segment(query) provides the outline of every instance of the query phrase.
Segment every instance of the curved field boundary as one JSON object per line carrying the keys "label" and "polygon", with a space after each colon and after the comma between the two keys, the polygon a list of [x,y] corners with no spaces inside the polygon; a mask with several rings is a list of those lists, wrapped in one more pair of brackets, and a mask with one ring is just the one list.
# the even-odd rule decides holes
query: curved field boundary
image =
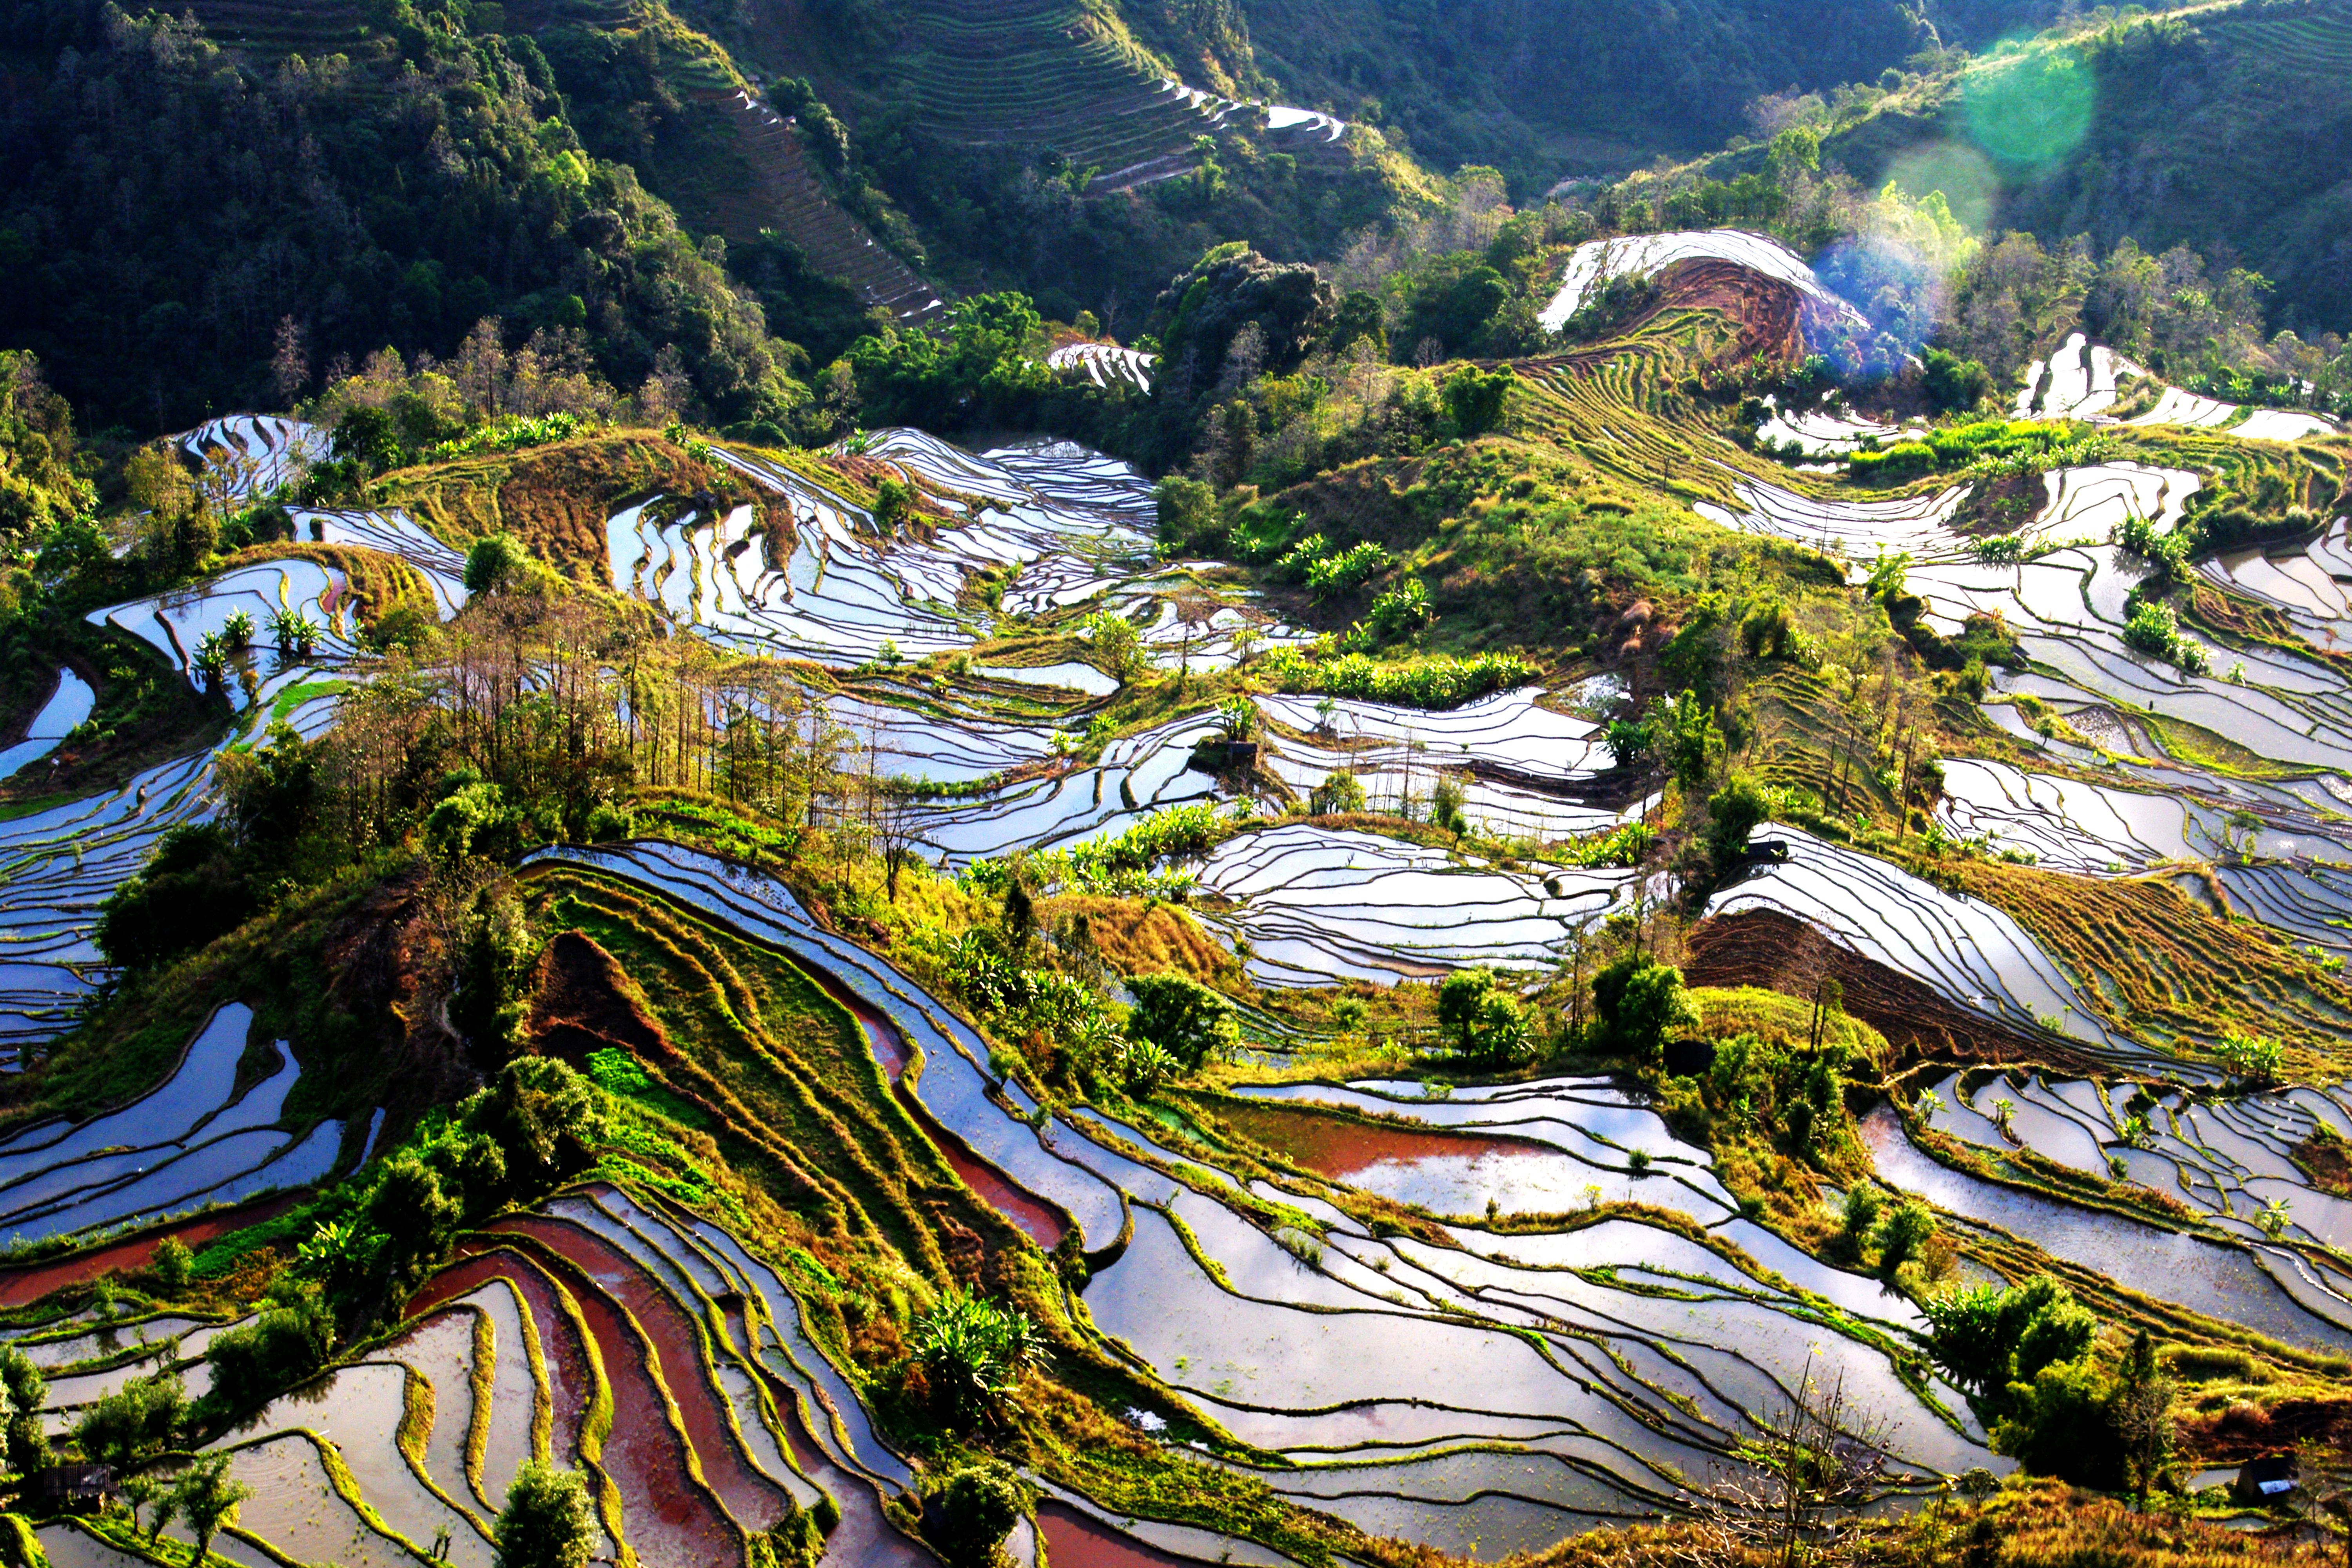
{"label": "curved field boundary", "polygon": [[617,850],[551,850],[528,858],[525,867],[562,865],[604,872],[686,905],[742,938],[780,952],[798,966],[831,969],[848,987],[890,1016],[902,1035],[923,1052],[913,1092],[982,1158],[1025,1189],[1057,1205],[1077,1219],[1090,1249],[1108,1261],[1108,1248],[1123,1226],[1122,1198],[1100,1180],[1052,1154],[1028,1120],[1036,1109],[1016,1084],[994,1085],[981,1067],[988,1052],[975,1031],[887,963],[814,926],[782,886],[698,851],[652,840]]}
{"label": "curved field boundary", "polygon": [[58,1289],[114,1272],[137,1270],[150,1264],[154,1247],[166,1237],[175,1238],[195,1249],[221,1237],[266,1222],[303,1201],[302,1192],[289,1192],[207,1213],[190,1219],[167,1222],[128,1239],[110,1242],[54,1260],[0,1272],[0,1310],[27,1305]]}
{"label": "curved field boundary", "polygon": [[[630,1252],[705,1322],[735,1367],[747,1370],[753,1379],[754,1419],[782,1446],[781,1457],[799,1480],[833,1498],[842,1516],[830,1539],[828,1552],[846,1562],[915,1565],[929,1561],[894,1524],[884,1509],[885,1492],[877,1479],[840,1467],[806,1425],[804,1378],[784,1376],[757,1355],[746,1357],[741,1347],[758,1348],[751,1308],[763,1300],[759,1286],[733,1272],[724,1251],[746,1258],[736,1237],[704,1222],[692,1222],[692,1232],[665,1213],[659,1200],[598,1184],[583,1191]],[[870,1451],[884,1455],[853,1395],[846,1402],[858,1417]],[[787,1352],[785,1369],[800,1372]]]}
{"label": "curved field boundary", "polygon": [[776,1418],[714,1293],[727,1288],[692,1247],[666,1247],[641,1222],[643,1212],[623,1191],[597,1184],[553,1198],[542,1209],[551,1217],[575,1226],[624,1255],[656,1285],[639,1316],[649,1331],[673,1341],[691,1335],[699,1380],[693,1389],[670,1384],[700,1451],[716,1451],[734,1458],[713,1481],[740,1520],[774,1500],[759,1495],[761,1481],[785,1493],[793,1506],[806,1510],[816,1502],[815,1491],[778,1437]]}
{"label": "curved field boundary", "polygon": [[633,1310],[656,1289],[626,1256],[574,1226],[533,1215],[499,1219],[484,1235],[517,1242],[543,1258],[551,1273],[569,1283],[609,1377],[613,1398],[612,1433],[602,1459],[607,1471],[623,1489],[625,1529],[658,1561],[671,1552],[685,1552],[692,1562],[719,1561],[740,1553],[742,1532],[721,1495],[709,1482],[688,1421],[663,1372],[663,1357]]}
{"label": "curved field boundary", "polygon": [[[600,1521],[624,1568],[632,1568],[636,1560],[623,1533],[623,1498],[603,1461],[603,1447],[613,1425],[614,1397],[594,1336],[570,1289],[519,1242],[497,1243],[477,1237],[460,1243],[463,1257],[430,1279],[411,1299],[408,1309],[413,1320],[494,1279],[509,1284],[522,1302],[531,1331],[529,1345],[540,1399],[532,1434],[534,1458],[583,1468],[594,1480]],[[535,1324],[542,1318],[547,1325],[543,1334]]]}

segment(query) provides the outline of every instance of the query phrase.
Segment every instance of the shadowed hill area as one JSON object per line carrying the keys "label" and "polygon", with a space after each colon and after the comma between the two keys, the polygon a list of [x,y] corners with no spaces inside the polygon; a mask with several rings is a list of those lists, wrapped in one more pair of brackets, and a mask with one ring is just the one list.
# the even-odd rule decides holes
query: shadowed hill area
{"label": "shadowed hill area", "polygon": [[1417,153],[1444,169],[1472,162],[1502,167],[1522,195],[1571,175],[1602,173],[1755,132],[1744,112],[1751,100],[1769,94],[1824,91],[1844,82],[1871,81],[1925,48],[1972,45],[2042,20],[2055,6],[2018,0],[1909,6],[1885,0],[1820,5],[1798,0],[1701,0],[1671,7],[1627,0],[1578,0],[1567,5],[1501,0],[1432,5],[1423,0],[1260,0],[1249,8],[1250,34],[1258,66],[1301,102],[1327,104],[1344,116],[1372,119],[1403,132]]}
{"label": "shadowed hill area", "polygon": [[2048,122],[2049,146],[1992,147],[1993,205],[1998,226],[2027,229],[2048,239],[2088,233],[2104,249],[2128,234],[2152,251],[2178,244],[2235,257],[2278,284],[2278,301],[2290,317],[2333,325],[2352,312],[2352,194],[2343,176],[2352,163],[2352,107],[2341,89],[2352,56],[2352,7],[2335,0],[2302,4],[2227,5],[2108,29],[1983,60],[1962,76],[1895,100],[1824,142],[1824,156],[1843,161],[1865,185],[1878,183],[1920,148],[1970,139],[1978,123],[2019,117]]}

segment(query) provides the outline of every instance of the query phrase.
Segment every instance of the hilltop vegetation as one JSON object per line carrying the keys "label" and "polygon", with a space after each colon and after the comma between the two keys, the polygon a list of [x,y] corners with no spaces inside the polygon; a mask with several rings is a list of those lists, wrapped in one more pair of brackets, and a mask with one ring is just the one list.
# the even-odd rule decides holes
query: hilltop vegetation
{"label": "hilltop vegetation", "polygon": [[[1952,55],[1844,92],[1804,95],[1779,105],[1774,130],[1800,127],[1820,139],[1822,159],[1872,191],[1893,180],[1916,198],[1937,188],[1976,230],[2028,232],[2053,251],[2079,242],[2095,257],[2132,241],[2152,256],[2179,246],[2218,259],[2216,274],[2242,266],[2276,286],[2263,312],[2271,331],[2290,327],[2308,337],[2352,320],[2352,299],[2336,238],[2345,224],[2335,172],[2352,148],[2352,125],[2335,84],[2352,42],[2352,13],[2336,0],[2294,0],[2294,4],[2198,5],[2150,16],[2099,9],[2033,39],[2005,42],[1974,58]],[[1689,187],[1696,177],[1727,184],[1767,168],[1768,150],[1742,140],[1664,184]]]}

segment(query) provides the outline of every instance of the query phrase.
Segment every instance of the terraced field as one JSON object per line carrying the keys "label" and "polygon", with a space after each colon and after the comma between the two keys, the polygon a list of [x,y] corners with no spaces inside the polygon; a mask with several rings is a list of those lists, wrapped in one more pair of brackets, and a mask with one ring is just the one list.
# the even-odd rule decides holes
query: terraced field
{"label": "terraced field", "polygon": [[[1494,1184],[1476,1163],[1434,1161],[1396,1173],[1394,1197],[1474,1217],[1492,1200],[1537,1213],[1577,1206],[1595,1184],[1729,1227],[1720,1251],[1667,1230],[1623,1223],[1559,1236],[1484,1237],[1469,1216],[1428,1241],[1375,1236],[1330,1205],[1331,1188],[1295,1170],[1268,1185],[1255,1159],[1234,1152],[1230,1188],[1201,1181],[1199,1162],[1218,1154],[1089,1110],[1042,1116],[1016,1084],[986,1078],[981,1042],[933,997],[886,963],[815,927],[780,884],[684,850],[644,845],[618,851],[554,853],[535,863],[547,873],[578,866],[670,900],[838,982],[881,1017],[911,1059],[902,1078],[939,1124],[995,1169],[1067,1215],[1103,1261],[1085,1296],[1086,1321],[1111,1353],[1139,1358],[1244,1440],[1290,1458],[1299,1468],[1265,1474],[1277,1491],[1359,1523],[1456,1548],[1527,1545],[1576,1523],[1646,1513],[1719,1457],[1754,1404],[1790,1389],[1822,1355],[1904,1410],[1897,1479],[2001,1460],[1985,1452],[1953,1395],[1901,1354],[1897,1331],[1910,1310],[1866,1280],[1819,1268],[1745,1220],[1705,1171],[1706,1160],[1608,1086],[1584,1079],[1428,1109],[1384,1097],[1413,1086],[1295,1087],[1282,1100],[1395,1107],[1439,1127],[1499,1129],[1541,1151],[1529,1169]],[[1217,1194],[1248,1188],[1326,1222],[1312,1260],[1289,1253]],[[1673,1284],[1667,1294],[1591,1282],[1612,1263]],[[567,1198],[553,1215],[593,1221]],[[552,1233],[536,1219],[517,1232],[533,1239]],[[1628,1168],[1634,1149],[1657,1162]]]}
{"label": "terraced field", "polygon": [[945,307],[939,290],[883,244],[827,190],[790,119],[780,116],[747,86],[728,86],[709,90],[703,100],[725,118],[750,179],[724,192],[713,216],[718,231],[740,241],[756,238],[762,230],[773,230],[801,247],[815,271],[853,286],[867,306],[886,310],[901,321],[919,321],[937,316]]}
{"label": "terraced field", "polygon": [[[1528,425],[1740,531],[1820,548],[1862,571],[1900,551],[1935,631],[1997,612],[2024,659],[1949,707],[1982,753],[1942,756],[1936,837],[1990,852],[1955,858],[1817,814],[1728,863],[1685,943],[1698,1006],[1780,1035],[1842,973],[1854,1060],[1847,1123],[1796,1201],[1763,1201],[1752,1149],[1696,1121],[1689,1098],[1558,1060],[1496,1075],[1436,1053],[1430,983],[1475,965],[1530,994],[1653,916],[1672,874],[1659,857],[1580,855],[1589,840],[1649,823],[1665,797],[1617,769],[1626,684],[1566,665],[1448,710],[1216,685],[1221,711],[1177,682],[1306,636],[1209,564],[1157,558],[1150,489],[1132,468],[1066,444],[969,452],[907,430],[821,455],[714,448],[759,502],[655,494],[609,515],[610,588],[666,637],[791,658],[792,699],[872,776],[916,780],[892,826],[926,864],[917,898],[1004,910],[1029,859],[1043,942],[1130,941],[1070,854],[1204,805],[1204,852],[1146,856],[1132,910],[1234,1005],[1233,1064],[1164,1091],[1016,1071],[952,951],[889,924],[898,892],[816,891],[774,830],[753,858],[654,836],[536,850],[515,871],[547,957],[604,987],[561,1024],[599,1043],[569,1051],[634,1107],[587,1173],[480,1216],[383,1330],[212,1445],[252,1491],[219,1548],[237,1562],[495,1562],[490,1529],[526,1463],[551,1460],[588,1478],[602,1558],[651,1564],[757,1561],[815,1520],[828,1563],[929,1562],[913,1525],[938,1453],[910,1440],[902,1326],[945,1285],[1019,1292],[1051,1348],[1053,1436],[1016,1454],[1044,1502],[1013,1543],[1027,1559],[1286,1562],[1270,1540],[1498,1559],[1588,1528],[1688,1510],[1808,1388],[1833,1382],[1871,1410],[1872,1509],[1906,1509],[1969,1470],[2008,1471],[1916,1300],[1926,1260],[1866,1262],[1837,1205],[1868,1181],[1934,1205],[1940,1283],[2056,1277],[2105,1319],[2310,1373],[2352,1351],[2351,1208],[2311,1173],[2314,1146],[2352,1134],[2336,1052],[2352,1005],[2326,954],[2348,949],[2352,699],[2326,648],[2345,609],[2342,531],[2206,564],[2200,590],[2296,634],[2231,642],[2221,674],[2190,674],[2126,640],[2126,592],[2146,568],[2108,538],[2128,518],[2179,527],[2227,435],[2049,472],[2013,561],[1987,561],[1960,530],[1967,483],[1871,494],[1718,445],[1669,368],[1690,342],[1737,343],[1739,327],[1662,310],[1622,342],[1527,368]],[[320,1184],[373,1156],[384,1125],[291,1114],[303,1063],[225,1005],[147,1096],[0,1141],[0,1237],[129,1245],[204,1209]],[[216,754],[163,763],[122,793],[5,822],[7,1043],[38,1053],[102,980],[90,922],[169,826],[213,814]],[[307,611],[321,628],[311,655],[227,677],[244,744],[272,717],[318,734],[336,720],[329,679],[365,671],[350,571],[294,555],[97,614],[185,673],[231,615]],[[228,1314],[161,1310],[102,1328],[79,1300],[16,1327],[51,1377],[48,1429],[165,1365],[198,1384]],[[462,551],[401,513],[301,512],[302,542],[399,561],[450,617],[467,610]],[[115,1516],[43,1527],[55,1561],[140,1560],[141,1545]],[[2290,1086],[2260,1087],[2220,1058],[2224,1028],[2276,1032]],[[228,421],[205,439],[298,452],[301,433]],[[1127,619],[1141,658],[1114,675],[1099,613]],[[1825,456],[1885,430],[1790,424]],[[668,792],[640,824],[739,805]],[[1361,809],[1304,810],[1343,771]],[[1748,258],[1786,291],[1807,289],[1779,258]],[[1461,820],[1430,821],[1441,783]],[[1718,236],[1697,261],[1748,255]]]}
{"label": "terraced field", "polygon": [[2318,413],[2233,405],[2166,384],[2151,407],[2119,420],[2108,412],[2118,404],[2120,383],[2127,377],[2152,379],[2146,369],[2075,333],[2048,360],[2031,363],[2013,411],[2021,418],[2037,415],[2150,427],[2169,426],[2223,430],[2243,439],[2290,442],[2342,433],[2336,422]]}

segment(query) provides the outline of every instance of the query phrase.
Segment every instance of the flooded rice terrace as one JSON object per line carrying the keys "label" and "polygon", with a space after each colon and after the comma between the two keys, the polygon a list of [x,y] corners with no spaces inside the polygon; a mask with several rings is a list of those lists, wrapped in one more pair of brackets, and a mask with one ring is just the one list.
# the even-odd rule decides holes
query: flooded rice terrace
{"label": "flooded rice terrace", "polygon": [[[969,1184],[1041,1245],[1076,1247],[1091,1269],[1073,1321],[1115,1360],[1146,1370],[1256,1457],[1214,1461],[1276,1496],[1385,1534],[1488,1561],[1681,1506],[1809,1382],[1836,1381],[1883,1420],[1887,1500],[1929,1496],[1963,1470],[2011,1468],[1926,1352],[1919,1310],[1869,1276],[1822,1263],[1766,1227],[1643,1096],[1591,1076],[1437,1092],[1410,1078],[1321,1082],[1304,1042],[1274,1030],[1252,1047],[1292,1079],[1132,1116],[1034,1100],[955,1009],[760,872],[676,844],[543,849],[521,874],[593,873],[786,958],[855,1007],[884,1075]],[[826,710],[877,772],[943,786],[913,808],[913,840],[946,868],[1117,835],[1160,808],[1209,802],[1244,826],[1184,867],[1200,923],[1262,987],[1393,986],[1484,963],[1517,981],[1549,973],[1594,925],[1645,896],[1641,872],[1479,858],[1444,845],[1293,817],[1193,766],[1214,716],[1184,716],[1069,757],[1120,682],[1087,661],[1008,658],[921,679],[901,665],[974,648],[1011,616],[1095,605],[1129,618],[1153,664],[1213,669],[1302,636],[1253,598],[1155,557],[1151,489],[1127,466],[1063,443],[969,453],[918,432],[887,431],[860,454],[921,478],[949,514],[893,533],[827,484],[764,454],[715,450],[774,505],[703,511],[691,498],[653,496],[608,519],[610,581],[685,633],[854,675]],[[493,1563],[489,1525],[525,1461],[593,1462],[610,1486],[600,1552],[661,1564],[730,1561],[741,1534],[828,1496],[840,1512],[827,1562],[924,1562],[884,1510],[916,1475],[804,1322],[804,1282],[753,1237],[603,1184],[493,1224],[415,1300],[404,1330],[219,1444],[253,1494],[220,1549],[237,1561]],[[2098,986],[2008,914],[1852,847],[1784,829],[1787,853],[1731,881],[1709,913],[1770,912],[2101,1077],[1941,1077],[1921,1141],[1885,1106],[1862,1124],[1881,1179],[1971,1232],[2021,1242],[2173,1309],[2318,1352],[2352,1352],[2352,1203],[2314,1190],[2294,1153],[2322,1129],[2352,1135],[2352,1100],[2333,1086],[2217,1098],[2215,1077],[2111,1026]],[[2347,946],[2352,694],[2331,665],[2266,647],[2224,675],[2189,675],[2125,643],[2123,597],[2139,569],[2105,539],[2126,515],[2170,525],[2200,482],[2192,473],[2115,463],[2051,474],[2023,562],[1982,562],[1952,526],[1960,493],[1857,502],[1744,481],[1717,521],[1867,560],[1899,550],[1938,630],[1997,609],[2032,661],[1995,679],[1986,710],[2047,760],[1948,759],[1943,830],[2102,879],[2200,862],[2242,912],[2332,950]],[[216,1013],[147,1097],[87,1122],[36,1125],[0,1143],[0,1237],[89,1239],[318,1181],[370,1157],[378,1127],[289,1117],[300,1065],[235,1005]],[[1532,685],[1442,711],[1269,692],[1254,698],[1264,775],[1299,795],[1345,768],[1375,814],[1426,803],[1443,776],[1487,837],[1555,843],[1640,821],[1645,803],[1602,802],[1607,710]],[[107,976],[89,936],[97,908],[172,826],[209,817],[215,752],[162,763],[119,789],[0,824],[0,1067],[41,1051]],[[233,696],[235,746],[278,719],[321,732],[357,639],[341,574],[297,559],[236,569],[198,590],[96,612],[195,680],[198,645],[236,613],[308,615],[318,638],[300,658],[259,658]],[[52,1427],[130,1377],[169,1365],[198,1377],[212,1323],[185,1317],[19,1335],[54,1376]],[[1055,1562],[1284,1561],[1258,1544],[1048,1486],[1037,1526]],[[2352,569],[2339,522],[2303,552],[2239,552],[2206,568],[2213,582],[2275,606],[2317,647],[2345,628]],[[2102,752],[2014,722],[2021,698],[2082,721],[2153,714],[2203,727],[2302,776],[2256,784],[2120,745]],[[1939,1140],[2000,1160],[2022,1152],[2100,1179],[2115,1169],[2182,1205],[2170,1230],[1963,1169]],[[401,513],[301,512],[302,538],[396,556],[422,573],[445,619],[464,606],[463,555]],[[188,439],[245,453],[258,484],[313,438],[285,422],[225,421]],[[34,766],[89,710],[70,672],[5,766]],[[2116,369],[2080,357],[2041,395],[2088,405]],[[65,1523],[41,1532],[52,1562],[114,1562],[100,1538]],[[1597,252],[1562,296],[1567,307],[1629,258]],[[1366,1195],[1415,1222],[1370,1225],[1341,1204]],[[1144,367],[1095,355],[1091,373],[1140,378]]]}

